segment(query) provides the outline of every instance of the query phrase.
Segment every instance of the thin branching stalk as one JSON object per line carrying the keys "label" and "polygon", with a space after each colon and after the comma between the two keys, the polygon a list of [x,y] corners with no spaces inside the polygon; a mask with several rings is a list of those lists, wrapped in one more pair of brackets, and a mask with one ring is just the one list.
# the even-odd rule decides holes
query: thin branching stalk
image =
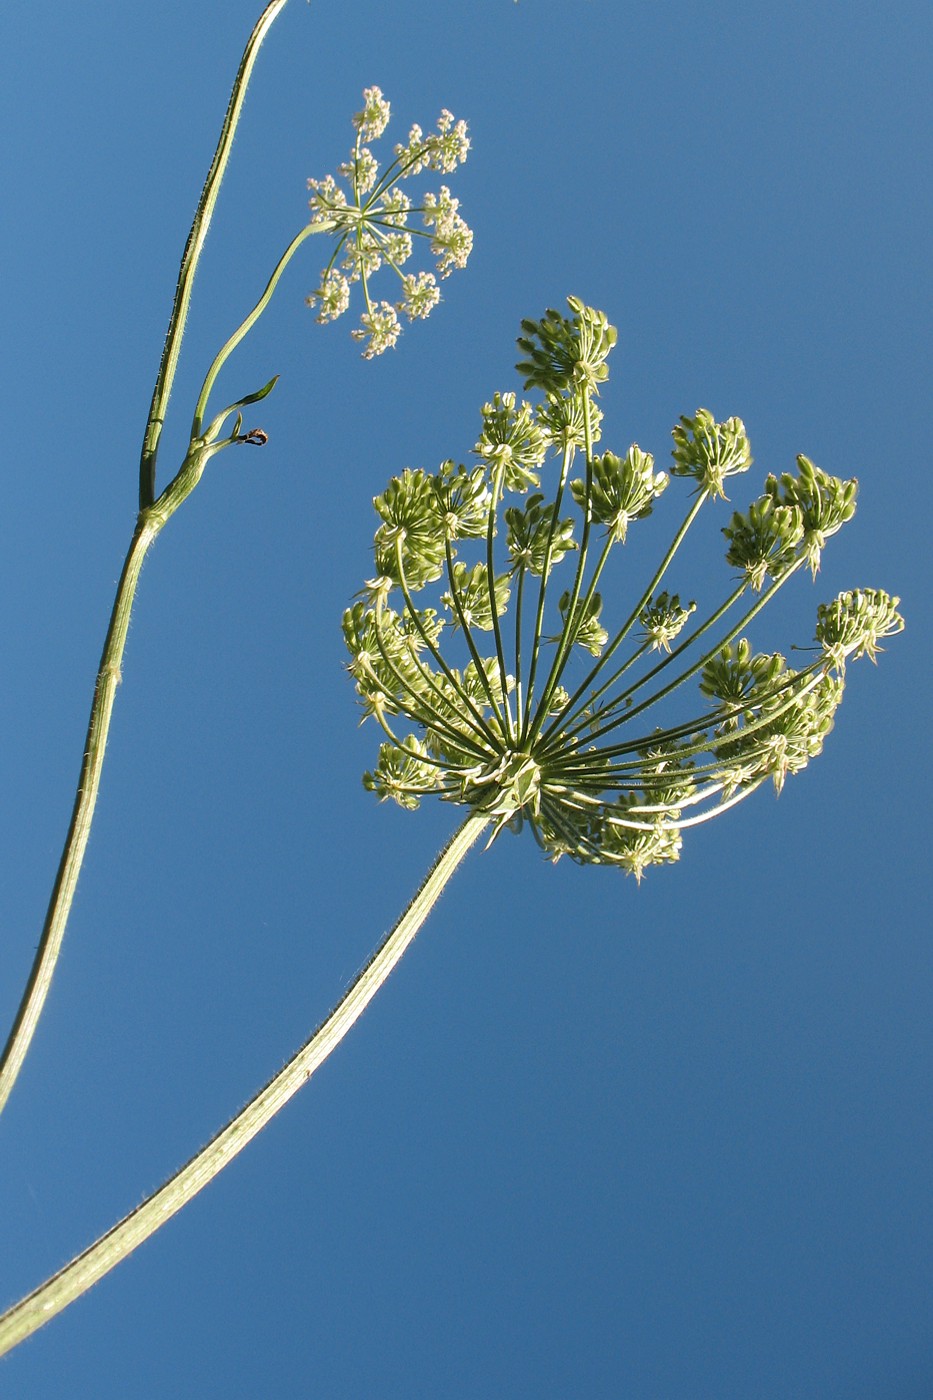
{"label": "thin branching stalk", "polygon": [[[477,670],[478,678],[485,692],[492,713],[504,732],[511,732],[510,714],[507,725],[506,716],[500,711],[484,665],[472,635],[472,630],[465,616],[459,590],[457,585],[450,540],[445,540],[445,564],[450,591],[451,604]],[[495,614],[495,596],[493,590],[490,595],[493,614]]]}
{"label": "thin branching stalk", "polygon": [[[551,709],[551,703],[576,640],[582,616],[578,606],[588,558],[588,551],[592,522],[591,510],[588,503],[583,514],[583,526],[574,579],[567,606],[567,623],[561,633],[549,676],[543,690],[537,714],[526,736],[526,742],[532,743],[537,739]],[[583,396],[585,475],[585,500],[591,501],[593,465],[593,451],[591,405],[589,396]],[[555,527],[562,497],[563,479],[559,487],[552,531]]]}
{"label": "thin branching stalk", "polygon": [[50,1279],[0,1318],[0,1356],[5,1354],[84,1293],[172,1217],[236,1157],[314,1073],[345,1036],[391,973],[436,903],[453,874],[489,823],[483,815],[471,812],[441,851],[411,903],[331,1014],[285,1066],[193,1159],[127,1216]]}
{"label": "thin branching stalk", "polygon": [[92,823],[132,605],[143,561],[161,526],[161,521],[141,515],[123,567],[98,672],[72,817],[30,977],[0,1062],[0,1111],[5,1105],[30,1045],[52,981]]}
{"label": "thin branching stalk", "polygon": [[253,327],[266,309],[286,268],[296,253],[310,235],[321,233],[330,233],[334,225],[323,222],[307,225],[294,237],[282,255],[269,279],[262,295],[250,312],[217,353],[205,377],[196,406],[192,428],[192,439],[201,435],[204,415],[208,399],[221,369],[229,357]]}
{"label": "thin branching stalk", "polygon": [[207,175],[182,257],[174,298],[145,432],[140,463],[139,506],[143,511],[154,502],[158,449],[178,362],[196,272],[227,166],[250,78],[260,49],[272,25],[287,4],[287,0],[271,0],[258,21],[245,48],[233,85],[218,144]]}
{"label": "thin branching stalk", "polygon": [[[133,601],[144,557],[165,522],[198,481],[208,458],[222,445],[213,439],[192,442],[188,455],[169,487],[155,500],[155,477],[158,446],[181,346],[194,277],[230,153],[248,83],[261,43],[288,0],[271,0],[253,31],[236,75],[218,146],[205,182],[183,257],[145,434],[140,469],[140,510],[117,590],[94,691],[86,742],[71,819],[44,925],[27,984],[0,1062],[0,1112],[6,1103],[21,1068],[46,1001],[62,943],[92,823]],[[249,325],[264,308],[286,261],[309,230],[305,229],[283,257]],[[198,407],[201,413],[212,378],[208,383]],[[239,342],[236,335],[225,349]]]}
{"label": "thin branching stalk", "polygon": [[663,579],[682,543],[708,497],[708,492],[704,491],[697,495],[657,570],[624,623],[567,702],[543,730],[545,740],[560,729],[570,736],[579,731],[569,728],[570,719],[583,700],[592,705],[611,687],[631,664],[634,658],[630,658],[597,689],[592,691],[593,683],[626,638]]}
{"label": "thin branching stalk", "polygon": [[561,468],[539,585],[537,605],[533,633],[533,643],[530,661],[522,729],[522,741],[527,742],[532,721],[532,710],[540,640],[542,634],[547,586],[552,563],[553,542],[556,534],[560,508],[566,483],[574,457],[574,448],[568,442],[563,449]]}

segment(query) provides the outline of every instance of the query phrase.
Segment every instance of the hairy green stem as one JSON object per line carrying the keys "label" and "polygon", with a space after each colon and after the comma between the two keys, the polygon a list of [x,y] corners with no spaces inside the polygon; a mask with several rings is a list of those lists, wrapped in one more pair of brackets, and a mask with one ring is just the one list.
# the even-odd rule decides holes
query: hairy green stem
{"label": "hairy green stem", "polygon": [[195,1157],[126,1217],[40,1287],[0,1317],[0,1357],[74,1301],[159,1228],[208,1184],[262,1129],[311,1076],[351,1028],[401,958],[450,879],[489,822],[482,814],[470,813],[439,854],[413,900],[331,1014],[285,1066]]}
{"label": "hairy green stem", "polygon": [[169,518],[196,486],[210,457],[231,442],[226,441],[192,447],[177,474],[157,502],[139,514],[120,578],[97,674],[83,756],[70,823],[39,942],[26,988],[0,1061],[0,1112],[5,1106],[21,1068],[46,1000],[60,951],[91,828],[99,788],[116,691],[121,679],[121,666],[135,594],[145,555]]}
{"label": "hairy green stem", "polygon": [[134,597],[144,557],[165,520],[151,511],[141,513],[123,567],[99,667],[71,821],[30,977],[0,1062],[0,1111],[5,1105],[29,1047],[52,980],[87,843],[97,797],[111,717]]}
{"label": "hairy green stem", "polygon": [[[587,562],[589,541],[592,525],[592,496],[593,452],[591,402],[588,394],[584,393],[582,397],[584,429],[585,472],[585,504],[583,510],[583,528],[574,579],[568,602],[565,626],[562,628],[555,656],[533,721],[526,737],[532,743],[536,740],[549,715],[551,704],[582,625],[582,614],[577,610]],[[563,486],[563,479],[559,488],[552,525],[552,534],[556,530]]]}
{"label": "hairy green stem", "polygon": [[571,443],[565,443],[562,455],[561,469],[540,578],[527,685],[524,700],[521,736],[522,742],[527,741],[532,720],[532,706],[543,625],[547,585],[551,566],[553,543],[557,529],[560,508],[567,479],[574,456],[574,449]]}
{"label": "hairy green stem", "polygon": [[139,509],[144,511],[155,499],[156,466],[159,443],[176,371],[196,272],[227,166],[248,85],[259,50],[270,28],[288,0],[271,0],[256,25],[245,48],[234,82],[216,150],[205,181],[182,257],[174,298],[145,432],[140,462]]}
{"label": "hairy green stem", "polygon": [[[450,539],[445,537],[445,556],[447,576],[450,588],[451,603],[461,630],[476,668],[478,678],[485,692],[491,711],[500,725],[504,734],[509,732],[504,715],[499,709],[481,657],[472,636],[472,630],[465,618],[462,601],[456,583],[454,563]],[[494,614],[496,609],[494,584],[491,593],[491,605]]]}
{"label": "hairy green stem", "polygon": [[[487,522],[486,547],[487,588],[493,629],[503,705],[503,732],[511,743],[517,732],[517,718],[514,728],[509,695],[508,674],[505,662],[504,648],[496,598],[493,543],[495,534],[497,509],[499,503],[504,475],[504,463],[499,461],[494,477]],[[456,593],[451,575],[452,595]],[[493,706],[497,714],[499,707]],[[481,665],[480,672],[485,673]]]}
{"label": "hairy green stem", "polygon": [[[459,694],[472,715],[475,722],[473,726],[477,733],[489,741],[495,750],[495,738],[485,719],[461,686],[428,633],[414,604],[406,577],[401,554],[401,541],[397,538],[395,543],[396,563],[400,586],[409,615],[430,654],[441,669],[454,691]],[[432,684],[432,688],[438,694],[436,686]],[[422,669],[425,675],[427,680],[427,672]]]}
{"label": "hairy green stem", "polygon": [[[145,554],[168,518],[197,483],[209,457],[227,443],[194,439],[181,469],[156,502],[155,475],[159,442],[176,370],[196,270],[226,168],[249,79],[262,42],[287,0],[270,0],[251,35],[236,75],[218,145],[201,195],[183,257],[144,438],[140,469],[140,508],[136,526],[119,583],[96,682],[84,754],[71,821],[32,970],[0,1062],[0,1112],[5,1105],[29,1047],[50,988],[87,843],[97,797],[111,717],[134,596]],[[304,234],[287,249],[261,301],[244,325],[247,330],[266,305],[277,280]],[[246,331],[242,328],[224,350],[229,352]]]}
{"label": "hairy green stem", "polygon": [[628,667],[629,660],[594,692],[590,693],[589,688],[618,649],[658,587],[703,504],[708,498],[708,491],[704,490],[695,499],[656,572],[622,627],[584,678],[564,707],[543,731],[546,740],[560,729],[567,738],[587,727],[589,720],[583,720],[575,731],[569,728],[570,721],[583,699],[589,707],[608,690]]}
{"label": "hairy green stem", "polygon": [[295,254],[308,237],[316,233],[331,232],[335,225],[323,222],[318,224],[308,224],[294,237],[278,262],[267,283],[265,290],[251,311],[218,352],[205,377],[195,410],[192,428],[192,439],[201,435],[205,410],[209,396],[218,375],[225,362],[253,327],[267,307],[282,275]]}

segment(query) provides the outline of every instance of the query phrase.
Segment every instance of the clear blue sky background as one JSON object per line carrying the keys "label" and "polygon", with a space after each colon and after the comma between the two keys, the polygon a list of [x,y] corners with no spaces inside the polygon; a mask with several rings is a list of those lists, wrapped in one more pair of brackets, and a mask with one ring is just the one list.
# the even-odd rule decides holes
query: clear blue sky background
{"label": "clear blue sky background", "polygon": [[[445,305],[381,361],[363,365],[343,326],[320,329],[302,303],[319,267],[313,245],[223,382],[232,398],[282,373],[261,415],[269,447],[220,459],[160,540],[142,576],[96,825],[60,969],[40,1032],[0,1131],[0,1293],[10,1303],[103,1230],[191,1153],[308,1034],[393,919],[457,818],[439,803],[411,815],[376,803],[359,784],[378,737],[358,723],[337,624],[370,567],[371,498],[395,471],[469,453],[483,400],[512,386],[518,322],[573,293],[606,310],[621,332],[605,406],[607,444],[668,451],[671,424],[700,405],[745,417],[760,473],[790,468],[797,451],[861,483],[860,513],[759,643],[808,642],[816,601],[861,584],[901,594],[909,625],[875,669],[858,664],[826,754],[801,777],[692,834],[679,865],[650,872],[640,889],[614,872],[547,865],[527,836],[472,855],[399,972],[316,1080],[201,1198],[85,1299],[0,1365],[0,1393],[11,1400],[141,1400],[218,1396],[279,1400],[928,1400],[933,1393],[933,975],[929,867],[931,12],[927,0],[716,0],[470,0],[470,4],[292,1],[263,50],[197,291],[162,471],[181,449],[196,383],[306,214],[306,181],[344,158],[362,86],[378,82],[394,104],[396,138],[446,105],[471,121],[475,152],[455,183],[477,240],[470,268],[445,284]],[[163,0],[159,3],[9,6],[2,91],[4,343],[2,353],[4,859],[0,1010],[5,1028],[27,972],[68,816],[99,644],[134,514],[138,450],[181,249],[257,0]],[[720,505],[678,586],[691,597],[723,572]],[[760,488],[747,477],[730,493],[741,506]]]}

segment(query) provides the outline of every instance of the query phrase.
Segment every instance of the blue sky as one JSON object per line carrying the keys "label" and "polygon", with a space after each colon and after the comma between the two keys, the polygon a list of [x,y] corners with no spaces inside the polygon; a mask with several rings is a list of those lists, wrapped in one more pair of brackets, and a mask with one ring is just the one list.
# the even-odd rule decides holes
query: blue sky
{"label": "blue sky", "polygon": [[[376,751],[344,671],[339,615],[371,569],[372,498],[395,472],[469,454],[483,401],[513,386],[518,324],[572,293],[605,310],[621,333],[604,402],[607,442],[668,454],[672,423],[699,405],[745,418],[757,465],[730,493],[739,507],[803,451],[828,471],[861,480],[859,515],[755,639],[765,648],[808,642],[816,602],[861,584],[900,594],[909,627],[873,668],[858,664],[825,754],[800,777],[691,834],[679,865],[650,871],[640,888],[614,872],[546,864],[527,836],[472,854],[399,971],[317,1078],[208,1191],[88,1296],[1,1364],[0,1391],[19,1400],[197,1397],[665,1400],[923,1400],[933,1392],[930,865],[924,833],[929,606],[930,8],[918,0],[795,0],[773,7],[691,0],[474,0],[470,5],[290,3],[263,50],[198,283],[162,465],[177,459],[204,369],[306,216],[306,181],[344,160],[362,87],[377,82],[394,104],[393,140],[446,107],[469,120],[475,148],[455,187],[477,240],[469,268],[444,284],[444,304],[382,360],[363,364],[344,324],[320,329],[302,303],[318,272],[317,249],[290,269],[271,311],[223,377],[232,398],[282,374],[260,416],[270,445],[219,459],[154,548],[140,586],[94,832],[52,997],[0,1132],[0,1293],[11,1303],[113,1222],[199,1146],[299,1044],[345,986],[418,883],[457,816],[439,803],[409,814],[376,803],[358,781]],[[67,820],[105,620],[135,514],[138,451],[180,254],[243,44],[261,6],[253,0],[87,3],[14,8],[5,23],[3,256],[5,788],[0,1017],[12,1016],[34,947]],[[722,562],[723,504],[700,529],[682,591],[693,597]]]}

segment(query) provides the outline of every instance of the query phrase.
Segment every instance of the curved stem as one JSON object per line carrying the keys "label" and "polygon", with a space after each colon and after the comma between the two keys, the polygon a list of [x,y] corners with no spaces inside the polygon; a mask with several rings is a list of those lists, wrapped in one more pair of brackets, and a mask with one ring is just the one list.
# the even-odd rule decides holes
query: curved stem
{"label": "curved stem", "polygon": [[543,624],[548,577],[550,572],[553,546],[565,486],[574,457],[574,449],[571,443],[565,443],[562,458],[561,469],[540,579],[527,684],[521,726],[521,739],[523,743],[527,740],[532,717],[531,711],[534,698],[534,690]]}
{"label": "curved stem", "polygon": [[208,232],[219,191],[224,177],[247,88],[259,50],[271,26],[288,0],[271,0],[258,21],[245,48],[233,85],[218,144],[206,178],[182,257],[175,293],[146,427],[140,462],[139,507],[142,512],[155,500],[156,465],[159,443],[179,357],[196,270]]}
{"label": "curved stem", "polygon": [[[592,478],[593,470],[591,400],[585,391],[582,396],[585,460],[585,504],[583,508],[583,526],[575,576],[568,602],[566,618],[559,637],[557,650],[534,717],[527,734],[527,743],[536,741],[548,717],[552,700],[576,641],[582,622],[582,616],[578,607],[587,561],[589,541],[592,525]],[[556,527],[563,483],[561,481],[551,529]]]}
{"label": "curved stem", "polygon": [[413,900],[331,1014],[284,1068],[193,1158],[149,1198],[39,1288],[0,1317],[0,1356],[6,1353],[76,1299],[174,1215],[224,1168],[261,1130],[313,1074],[357,1020],[407,949],[453,874],[489,822],[483,814],[471,813],[440,852]]}
{"label": "curved stem", "polygon": [[[249,80],[261,45],[287,0],[271,0],[254,28],[241,59],[216,150],[200,198],[183,256],[146,428],[140,464],[139,516],[118,587],[96,682],[83,761],[71,821],[31,974],[0,1061],[0,1107],[2,1111],[20,1070],[47,997],[64,934],[92,822],[130,614],[143,560],[155,536],[198,480],[209,455],[226,443],[190,451],[180,472],[156,503],[155,476],[159,442],[176,370],[194,278],[226,168]],[[257,308],[223,350],[206,380],[204,398],[224,358],[263,310],[285,265],[305,235],[305,231],[287,250]]]}
{"label": "curved stem", "polygon": [[51,984],[88,839],[96,801],[116,691],[134,597],[144,557],[167,517],[164,511],[149,510],[140,514],[119,582],[96,681],[84,753],[71,820],[40,941],[19,1010],[0,1062],[0,1111],[5,1105],[27,1052]]}
{"label": "curved stem", "polygon": [[[504,464],[500,462],[494,476],[486,529],[486,554],[487,586],[496,650],[503,706],[503,734],[511,742],[514,735],[513,723],[503,642],[499,619],[495,587],[494,557],[493,542],[495,534],[497,509],[501,494],[504,475]],[[451,578],[452,593],[456,593]],[[492,707],[498,712],[499,707]],[[485,674],[481,666],[480,671]]]}
{"label": "curved stem", "polygon": [[708,499],[708,491],[703,490],[697,497],[691,506],[671,545],[654,575],[622,627],[584,678],[567,703],[544,730],[545,739],[549,738],[560,729],[566,734],[576,732],[568,730],[567,726],[584,697],[590,706],[606,692],[631,663],[627,662],[593,693],[590,687],[624,640],[638,619],[643,608],[647,605],[665,574],[704,502]]}
{"label": "curved stem", "polygon": [[191,434],[193,439],[201,435],[204,412],[210,392],[223,365],[233,351],[242,341],[265,310],[285,269],[306,238],[315,233],[331,232],[333,224],[323,222],[318,224],[308,224],[295,236],[282,255],[269,279],[261,297],[248,315],[217,353],[205,377],[196,406]]}
{"label": "curved stem", "polygon": [[[453,555],[449,539],[445,539],[445,554],[446,568],[452,606],[477,671],[477,676],[485,692],[492,713],[500,725],[504,735],[508,733],[504,715],[499,709],[482,660],[472,635],[472,629],[467,622],[464,614],[462,601],[456,583]],[[495,593],[493,587],[492,598],[492,606],[495,611]]]}
{"label": "curved stem", "polygon": [[117,588],[97,676],[82,761],[70,823],[45,920],[27,985],[0,1061],[0,1113],[4,1107],[20,1071],[50,989],[91,828],[101,778],[112,713],[135,594],[145,556],[161,529],[199,482],[209,458],[231,444],[232,439],[191,447],[178,473],[156,502],[139,514]]}

